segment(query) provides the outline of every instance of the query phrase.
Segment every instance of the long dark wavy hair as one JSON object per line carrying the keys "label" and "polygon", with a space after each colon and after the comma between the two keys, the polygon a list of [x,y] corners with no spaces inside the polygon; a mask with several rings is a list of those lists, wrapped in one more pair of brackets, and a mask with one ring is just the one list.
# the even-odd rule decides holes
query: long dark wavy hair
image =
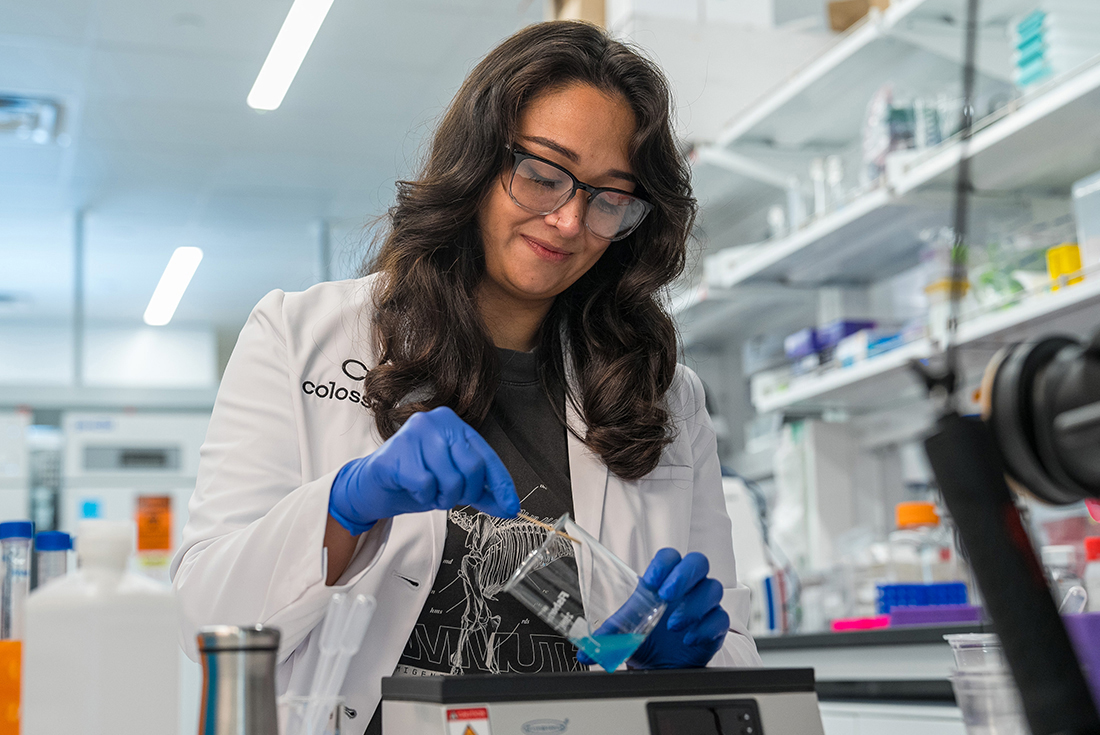
{"label": "long dark wavy hair", "polygon": [[561,385],[588,428],[581,440],[618,476],[632,481],[654,470],[673,432],[665,396],[675,375],[677,340],[673,322],[660,303],[660,291],[684,270],[687,239],[696,213],[687,164],[679,153],[670,127],[671,101],[665,77],[655,64],[597,27],[581,22],[558,21],[531,25],[507,39],[485,57],[467,77],[436,130],[427,158],[416,180],[398,182],[396,204],[388,212],[389,228],[378,254],[364,271],[384,273],[375,295],[374,335],[379,363],[364,379],[364,404],[373,411],[379,432],[388,439],[412,413],[446,405],[475,427],[487,416],[499,382],[498,354],[475,301],[475,291],[485,274],[483,248],[476,218],[481,201],[512,161],[507,147],[515,143],[521,111],[540,94],[580,82],[625,99],[637,120],[629,151],[640,194],[656,208],[630,236],[612,244],[586,274],[556,298],[539,331],[540,379],[549,396]]}

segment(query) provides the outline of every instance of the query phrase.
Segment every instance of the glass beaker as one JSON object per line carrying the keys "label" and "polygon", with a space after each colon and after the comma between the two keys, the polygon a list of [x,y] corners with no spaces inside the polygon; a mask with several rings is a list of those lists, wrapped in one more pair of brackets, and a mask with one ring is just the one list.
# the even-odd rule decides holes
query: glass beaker
{"label": "glass beaker", "polygon": [[504,588],[556,631],[564,636],[607,671],[614,671],[633,654],[660,620],[666,606],[653,590],[646,588],[637,574],[565,514],[549,527],[543,544],[530,554],[512,576]]}

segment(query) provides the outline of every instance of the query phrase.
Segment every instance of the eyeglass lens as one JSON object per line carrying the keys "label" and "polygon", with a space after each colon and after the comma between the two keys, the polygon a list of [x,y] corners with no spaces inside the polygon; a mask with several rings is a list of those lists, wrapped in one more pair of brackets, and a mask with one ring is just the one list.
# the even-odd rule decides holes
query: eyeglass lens
{"label": "eyeglass lens", "polygon": [[[573,190],[573,181],[562,169],[530,158],[521,160],[514,170],[510,192],[512,197],[520,206],[540,214],[550,214],[568,201]],[[646,206],[636,197],[603,190],[588,202],[585,224],[596,236],[607,239],[615,239],[628,233],[639,223],[646,212]]]}

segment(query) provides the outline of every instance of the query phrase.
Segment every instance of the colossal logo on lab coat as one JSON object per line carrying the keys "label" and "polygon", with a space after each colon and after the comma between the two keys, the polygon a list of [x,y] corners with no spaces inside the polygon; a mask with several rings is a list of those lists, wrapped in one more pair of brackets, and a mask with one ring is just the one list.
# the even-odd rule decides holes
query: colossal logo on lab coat
{"label": "colossal logo on lab coat", "polygon": [[[306,380],[301,385],[303,393],[311,397],[341,401],[348,400],[354,403],[359,403],[362,397],[360,392],[346,387],[337,385],[335,381],[317,382]],[[367,371],[365,364],[355,359],[348,359],[343,362],[341,367],[343,374],[357,383],[365,378]]]}

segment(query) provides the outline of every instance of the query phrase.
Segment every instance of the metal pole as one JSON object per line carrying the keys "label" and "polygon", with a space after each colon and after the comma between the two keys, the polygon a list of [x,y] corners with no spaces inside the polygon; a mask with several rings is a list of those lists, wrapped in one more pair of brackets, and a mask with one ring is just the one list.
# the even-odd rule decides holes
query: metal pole
{"label": "metal pole", "polygon": [[328,222],[323,219],[319,219],[316,225],[316,243],[318,262],[318,282],[324,282],[332,280],[332,258],[330,232],[330,228]]}

